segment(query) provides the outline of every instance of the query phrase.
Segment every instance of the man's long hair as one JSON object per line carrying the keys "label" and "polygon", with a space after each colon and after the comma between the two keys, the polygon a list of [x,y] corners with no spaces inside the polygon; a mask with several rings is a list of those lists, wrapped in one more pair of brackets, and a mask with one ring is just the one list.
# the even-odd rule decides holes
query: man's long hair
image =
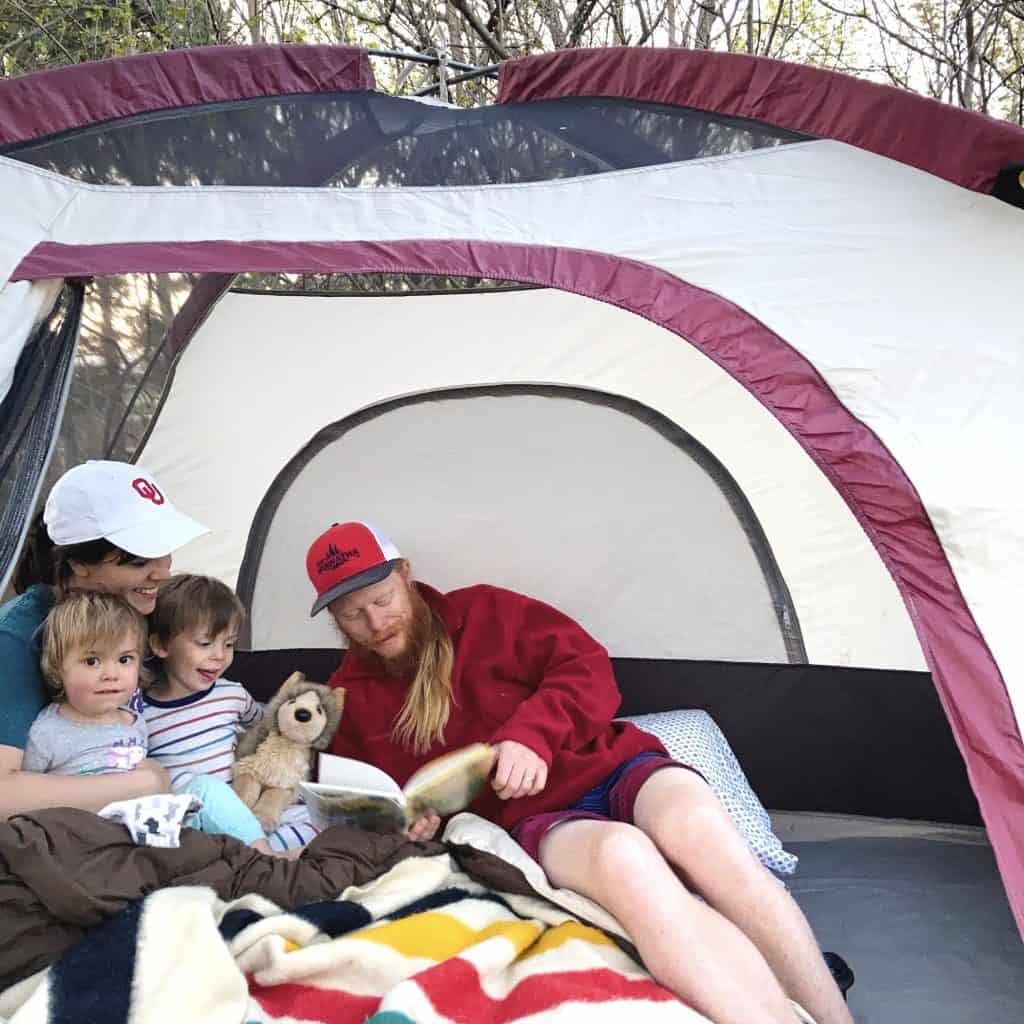
{"label": "man's long hair", "polygon": [[[443,740],[444,730],[449,718],[452,700],[452,675],[454,652],[452,640],[442,619],[425,601],[414,584],[403,580],[408,589],[412,615],[409,643],[401,658],[388,662],[360,644],[352,644],[362,657],[394,678],[411,679],[404,704],[393,724],[391,736],[395,742],[417,754],[425,753],[435,743]],[[394,568],[401,570],[402,562]]]}
{"label": "man's long hair", "polygon": [[411,646],[414,652],[418,652],[418,662],[402,709],[395,721],[392,731],[394,740],[418,754],[426,752],[435,743],[443,740],[444,730],[449,718],[452,698],[452,673],[454,658],[453,643],[446,627],[439,615],[428,606],[413,584],[408,584],[413,608],[414,623],[422,623],[422,632],[418,636],[415,627]]}

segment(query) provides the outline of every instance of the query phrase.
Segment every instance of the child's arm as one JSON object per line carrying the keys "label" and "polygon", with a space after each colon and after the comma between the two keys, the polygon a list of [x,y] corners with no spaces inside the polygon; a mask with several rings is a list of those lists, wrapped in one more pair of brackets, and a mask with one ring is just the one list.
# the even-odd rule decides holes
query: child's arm
{"label": "child's arm", "polygon": [[151,759],[144,760],[134,771],[104,775],[78,776],[49,775],[23,769],[24,751],[16,747],[0,746],[0,818],[6,818],[17,814],[54,807],[72,807],[95,812],[111,802],[170,792],[170,781],[164,768]]}
{"label": "child's arm", "polygon": [[243,730],[248,729],[262,720],[264,713],[264,707],[251,696],[247,691],[243,691],[245,700],[244,705],[239,715],[239,724]]}
{"label": "child's arm", "polygon": [[53,750],[47,742],[45,731],[34,722],[29,731],[21,765],[21,771],[44,773],[50,770],[54,761]]}

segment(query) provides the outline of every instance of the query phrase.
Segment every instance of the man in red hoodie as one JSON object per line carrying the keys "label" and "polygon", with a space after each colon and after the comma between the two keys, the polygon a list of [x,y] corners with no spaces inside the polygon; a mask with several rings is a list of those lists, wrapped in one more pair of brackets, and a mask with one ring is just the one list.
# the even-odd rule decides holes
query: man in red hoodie
{"label": "man in red hoodie", "polygon": [[[332,525],[309,549],[306,568],[317,594],[312,615],[327,607],[350,650],[329,683],[346,689],[345,711],[331,750],[378,765],[402,785],[416,769],[437,756],[475,742],[492,743],[497,753],[492,785],[470,809],[507,829],[544,868],[553,886],[568,887],[597,901],[623,924],[654,977],[717,1024],[790,1024],[796,1017],[787,996],[802,1004],[820,1024],[852,1024],[852,1018],[819,952],[809,925],[784,887],[757,861],[702,776],[670,759],[659,740],[627,723],[612,721],[621,699],[606,651],[573,620],[537,600],[484,584],[443,594],[411,578],[410,567],[387,537],[365,522]],[[413,824],[410,837],[429,840],[439,828],[439,818],[430,815]]]}

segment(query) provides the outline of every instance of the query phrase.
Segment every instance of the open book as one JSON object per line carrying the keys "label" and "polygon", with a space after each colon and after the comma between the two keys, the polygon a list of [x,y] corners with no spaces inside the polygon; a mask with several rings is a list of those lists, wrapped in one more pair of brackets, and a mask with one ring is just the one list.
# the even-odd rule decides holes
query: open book
{"label": "open book", "polygon": [[319,754],[319,782],[300,782],[300,788],[314,823],[321,828],[337,825],[351,825],[374,831],[404,831],[417,819],[429,813],[448,816],[466,808],[474,799],[490,773],[494,755],[493,748],[485,744],[477,743],[441,756],[426,764],[411,776],[403,790],[383,771],[361,761],[323,753]]}

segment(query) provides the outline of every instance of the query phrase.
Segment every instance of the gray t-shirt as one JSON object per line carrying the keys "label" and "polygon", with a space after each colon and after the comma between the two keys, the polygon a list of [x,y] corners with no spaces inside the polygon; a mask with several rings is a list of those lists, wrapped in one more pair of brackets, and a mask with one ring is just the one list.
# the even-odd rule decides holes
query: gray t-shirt
{"label": "gray t-shirt", "polygon": [[133,770],[146,757],[148,738],[145,722],[142,716],[126,708],[122,709],[133,718],[132,724],[87,724],[70,720],[59,713],[60,704],[52,703],[41,711],[30,728],[22,762],[22,770],[67,775],[103,774]]}

